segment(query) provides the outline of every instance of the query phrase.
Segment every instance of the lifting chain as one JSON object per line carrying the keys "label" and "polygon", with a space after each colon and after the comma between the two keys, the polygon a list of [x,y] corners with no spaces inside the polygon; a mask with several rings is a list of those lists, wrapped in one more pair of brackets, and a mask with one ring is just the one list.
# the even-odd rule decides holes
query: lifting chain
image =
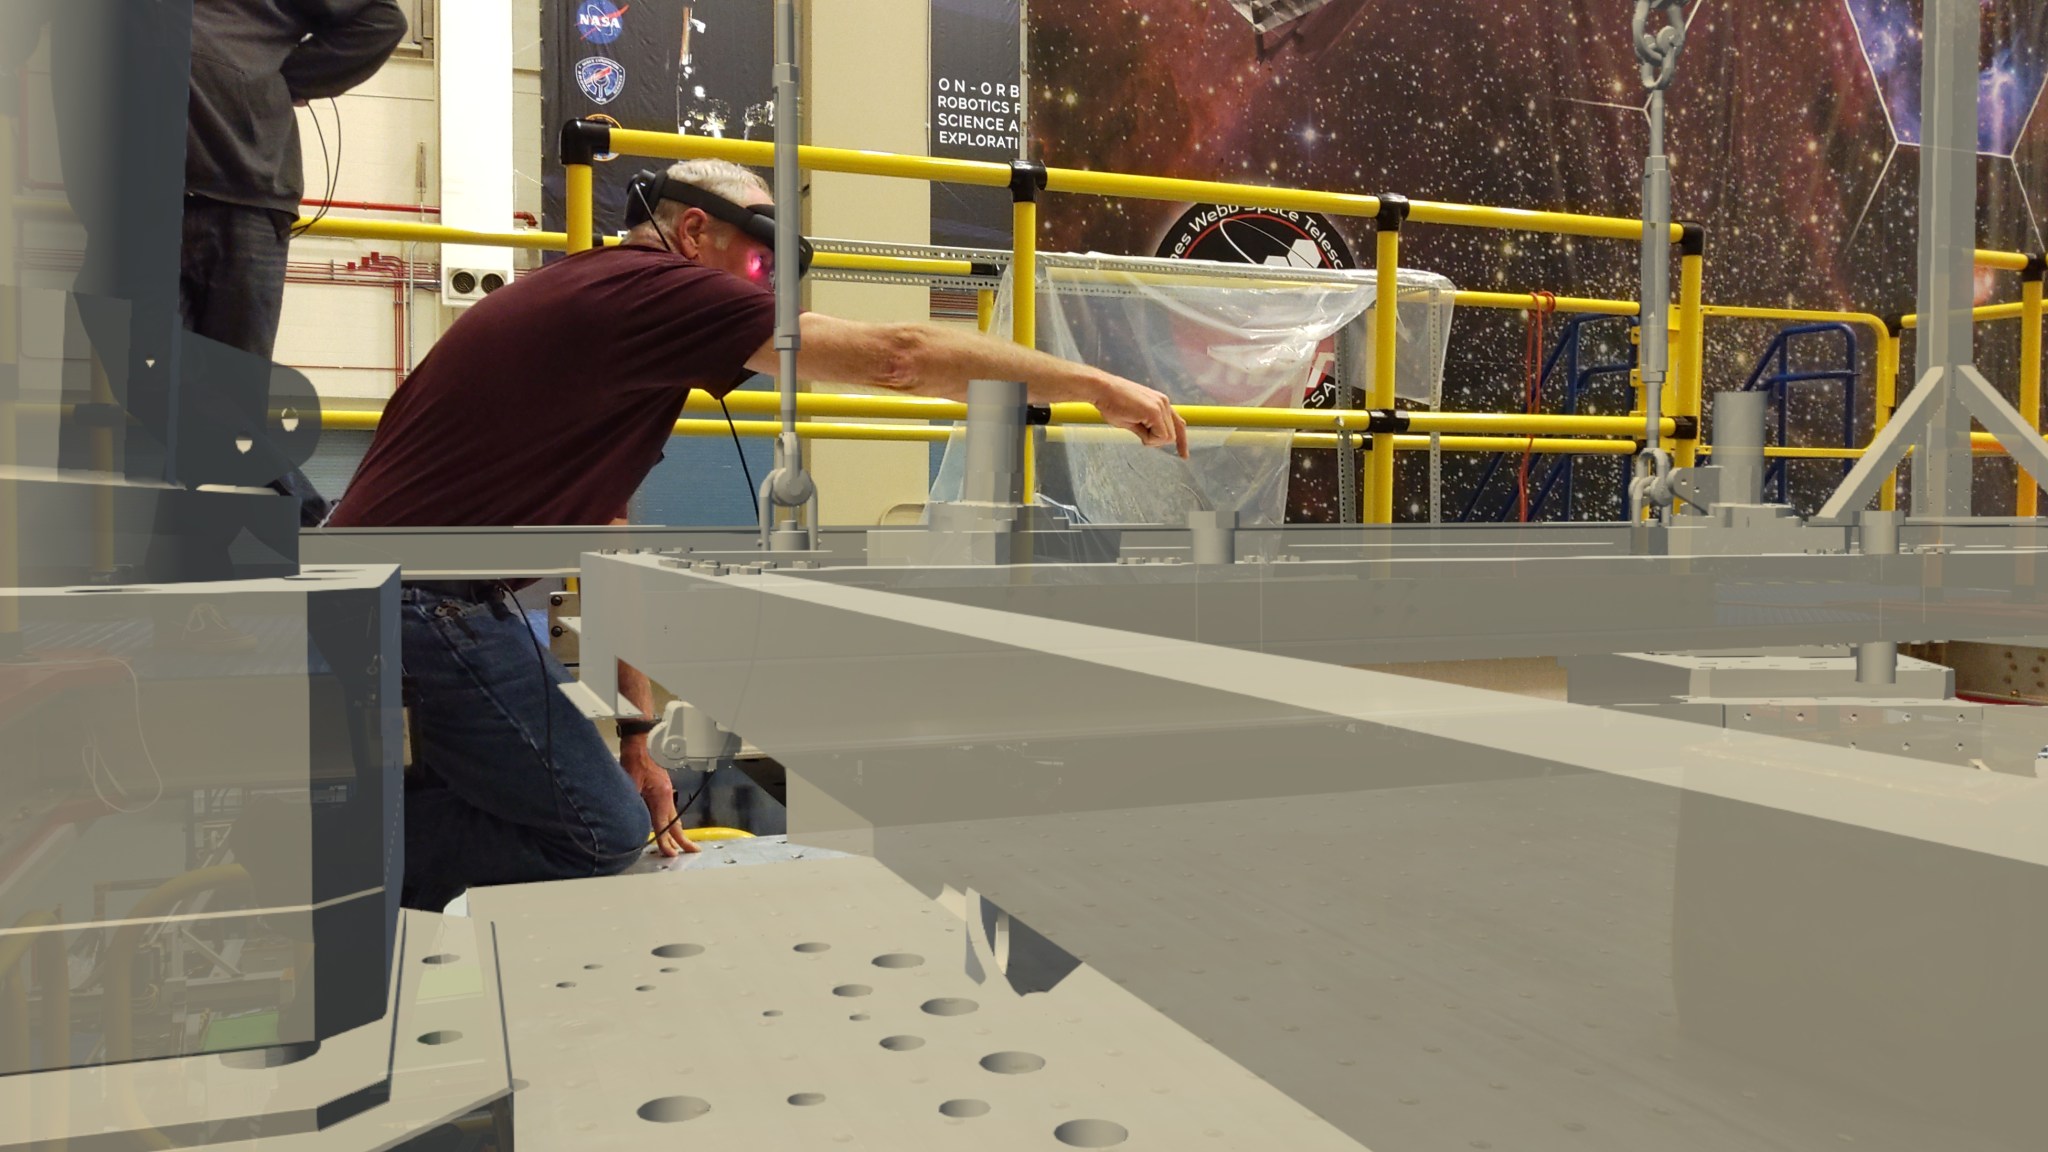
{"label": "lifting chain", "polygon": [[[1649,91],[1661,91],[1667,88],[1674,77],[1678,57],[1684,41],[1686,20],[1683,0],[1637,0],[1632,23],[1635,53],[1640,62],[1642,83]],[[1667,25],[1653,35],[1647,30],[1653,8],[1666,19]]]}

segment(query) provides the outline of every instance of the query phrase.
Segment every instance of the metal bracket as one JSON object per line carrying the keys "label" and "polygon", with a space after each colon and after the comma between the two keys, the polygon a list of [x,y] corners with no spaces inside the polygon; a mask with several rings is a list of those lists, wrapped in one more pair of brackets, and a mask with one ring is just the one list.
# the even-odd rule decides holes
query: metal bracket
{"label": "metal bracket", "polygon": [[1338,433],[1337,468],[1338,522],[1346,524],[1359,523],[1358,507],[1359,499],[1359,473],[1354,437],[1340,416],[1337,422]]}

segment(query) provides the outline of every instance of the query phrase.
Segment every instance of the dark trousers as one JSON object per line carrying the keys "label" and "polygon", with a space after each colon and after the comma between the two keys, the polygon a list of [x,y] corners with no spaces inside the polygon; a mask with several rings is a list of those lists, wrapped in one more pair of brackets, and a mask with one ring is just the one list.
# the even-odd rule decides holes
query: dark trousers
{"label": "dark trousers", "polygon": [[[272,357],[281,313],[289,244],[290,217],[286,214],[187,195],[184,206],[179,301],[184,327],[197,335],[268,360]],[[317,526],[327,517],[328,503],[296,467],[269,486],[300,501],[301,526]]]}
{"label": "dark trousers", "polygon": [[437,911],[470,886],[599,876],[623,872],[645,851],[651,828],[650,810],[593,725],[557,689],[570,675],[533,634],[526,619],[502,593],[481,595],[432,585],[406,585],[401,594],[402,652],[413,726],[413,766],[405,792],[405,907]]}

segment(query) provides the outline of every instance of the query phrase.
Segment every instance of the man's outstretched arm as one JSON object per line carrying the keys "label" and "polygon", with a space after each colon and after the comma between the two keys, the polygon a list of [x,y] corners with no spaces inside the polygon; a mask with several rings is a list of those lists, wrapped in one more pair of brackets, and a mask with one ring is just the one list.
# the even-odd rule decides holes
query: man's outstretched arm
{"label": "man's outstretched arm", "polygon": [[[803,379],[873,386],[907,394],[964,400],[970,379],[1013,380],[1023,382],[1033,403],[1086,402],[1100,410],[1108,423],[1135,433],[1148,445],[1173,445],[1186,456],[1186,426],[1163,393],[1112,374],[978,333],[920,323],[880,324],[849,321],[816,313],[802,316],[798,371]],[[778,370],[778,355],[771,340],[746,361],[750,370],[772,374]]]}

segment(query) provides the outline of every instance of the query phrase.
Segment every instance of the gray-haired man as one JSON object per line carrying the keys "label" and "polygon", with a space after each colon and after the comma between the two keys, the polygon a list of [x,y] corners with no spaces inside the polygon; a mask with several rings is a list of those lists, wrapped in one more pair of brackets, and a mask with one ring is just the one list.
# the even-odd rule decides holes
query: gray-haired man
{"label": "gray-haired man", "polygon": [[[773,248],[728,219],[771,203],[769,189],[752,171],[701,159],[672,166],[668,178],[697,190],[693,205],[662,197],[620,245],[568,256],[495,292],[457,321],[391,399],[371,447],[328,524],[338,527],[599,524],[621,520],[635,490],[659,458],[691,389],[721,398],[754,372],[775,372]],[[594,727],[553,688],[568,675],[536,642],[503,585],[411,584],[405,591],[403,658],[412,684],[420,778],[407,788],[407,903],[437,909],[467,886],[606,874],[623,870],[645,849],[651,828],[664,855],[696,850],[679,832],[671,782],[647,754],[644,734],[624,733],[615,761]],[[1186,429],[1164,395],[1131,381],[986,336],[919,323],[879,324],[848,321],[813,312],[802,315],[801,375],[907,394],[962,398],[970,378],[1020,379],[1037,402],[1085,401],[1150,444],[1186,447]],[[644,713],[652,712],[646,680],[622,666],[620,688]]]}

